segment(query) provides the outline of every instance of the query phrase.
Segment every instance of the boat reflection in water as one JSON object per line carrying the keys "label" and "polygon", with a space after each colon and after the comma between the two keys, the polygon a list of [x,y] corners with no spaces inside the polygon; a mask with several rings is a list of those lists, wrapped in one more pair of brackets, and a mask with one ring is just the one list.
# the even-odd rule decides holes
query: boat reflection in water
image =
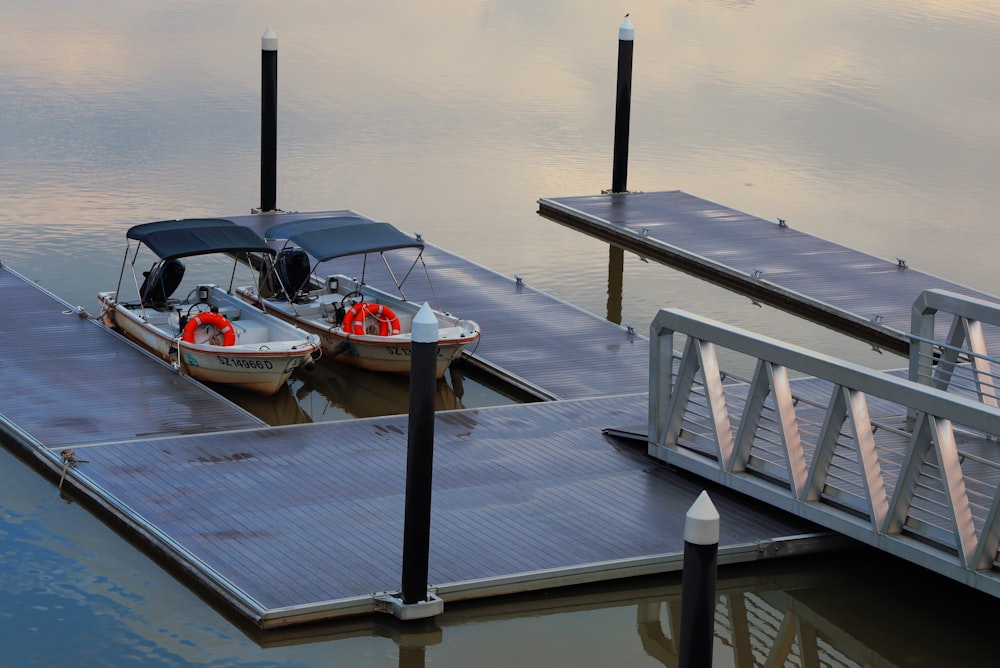
{"label": "boat reflection in water", "polygon": [[[228,399],[272,426],[407,414],[409,410],[409,376],[374,372],[346,365],[334,364],[321,360],[309,370],[299,369],[275,395],[267,397],[223,387],[215,388]],[[476,397],[475,405],[481,405],[480,400],[484,395],[489,397],[488,405],[503,405],[517,402],[475,380],[468,380],[461,371],[461,364],[454,364],[442,378],[436,381],[435,410],[440,411],[464,408],[462,399],[467,387]]]}
{"label": "boat reflection in water", "polygon": [[233,388],[218,386],[211,386],[226,398],[271,426],[308,423],[314,420],[301,408],[290,386],[291,380],[288,380],[274,395],[266,396]]}
{"label": "boat reflection in water", "polygon": [[[405,414],[409,412],[409,376],[380,373],[346,365],[334,364],[325,359],[309,370],[302,370],[292,378],[291,385],[295,397],[301,409],[315,421],[323,421]],[[436,382],[435,407],[437,411],[464,408],[461,398],[463,387],[461,375],[451,370]]]}

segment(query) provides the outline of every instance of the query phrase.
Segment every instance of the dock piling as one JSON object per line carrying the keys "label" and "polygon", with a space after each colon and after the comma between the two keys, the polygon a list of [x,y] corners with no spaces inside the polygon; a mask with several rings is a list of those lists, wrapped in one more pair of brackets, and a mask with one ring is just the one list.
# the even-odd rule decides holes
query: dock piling
{"label": "dock piling", "polygon": [[261,212],[276,211],[276,197],[277,93],[277,36],[269,26],[261,37],[262,61],[261,75],[262,79],[261,89],[262,99],[261,124]]}
{"label": "dock piling", "polygon": [[427,589],[432,487],[435,408],[435,399],[438,322],[429,305],[425,303],[414,318],[412,328],[412,351],[410,375],[408,437],[405,500],[401,598],[404,606],[430,601],[433,597]]}
{"label": "dock piling", "polygon": [[619,30],[619,40],[615,129],[614,133],[612,193],[626,193],[630,113],[630,109],[634,32],[634,28],[627,14]]}
{"label": "dock piling", "polygon": [[680,639],[679,644],[679,668],[692,668],[712,665],[717,569],[717,558],[720,529],[720,516],[706,491],[702,491],[686,514],[684,534]]}

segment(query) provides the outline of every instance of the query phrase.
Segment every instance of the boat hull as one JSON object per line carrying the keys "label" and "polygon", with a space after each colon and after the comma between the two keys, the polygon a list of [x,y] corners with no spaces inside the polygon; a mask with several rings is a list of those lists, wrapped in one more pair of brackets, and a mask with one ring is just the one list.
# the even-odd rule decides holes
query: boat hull
{"label": "boat hull", "polygon": [[[319,356],[320,345],[317,337],[306,338],[306,332],[297,332],[290,344],[282,341],[240,342],[240,336],[250,340],[249,332],[262,329],[253,326],[248,322],[240,328],[240,320],[233,323],[238,334],[235,345],[225,346],[185,341],[180,335],[177,313],[159,314],[132,309],[114,301],[113,293],[102,293],[99,297],[104,306],[103,319],[106,324],[118,330],[187,375],[201,382],[232,386],[263,395],[273,395],[284,385],[294,370]],[[150,322],[156,318],[163,319],[162,323]]]}
{"label": "boat hull", "polygon": [[[392,341],[393,337],[376,337],[348,336],[338,329],[315,332],[320,335],[325,357],[372,371],[405,374],[410,372],[413,347],[412,341],[407,337]],[[437,355],[435,371],[437,378],[442,378],[453,361],[461,354],[466,342],[453,340],[439,340],[437,344]],[[298,326],[305,328],[301,321],[295,321]]]}
{"label": "boat hull", "polygon": [[[237,288],[236,293],[238,297],[270,314],[277,315],[301,329],[320,338],[324,358],[372,371],[387,373],[409,374],[413,349],[409,325],[419,306],[390,296],[369,286],[357,286],[344,277],[339,277],[339,285],[349,284],[347,291],[363,287],[368,300],[391,307],[402,322],[401,333],[386,336],[349,333],[337,324],[333,316],[333,304],[340,295],[328,293],[316,294],[316,301],[309,304],[292,305],[286,300],[261,297],[257,291],[249,287]],[[460,356],[465,348],[478,340],[480,333],[477,323],[434,312],[440,323],[435,372],[437,379],[442,378],[451,364]]]}

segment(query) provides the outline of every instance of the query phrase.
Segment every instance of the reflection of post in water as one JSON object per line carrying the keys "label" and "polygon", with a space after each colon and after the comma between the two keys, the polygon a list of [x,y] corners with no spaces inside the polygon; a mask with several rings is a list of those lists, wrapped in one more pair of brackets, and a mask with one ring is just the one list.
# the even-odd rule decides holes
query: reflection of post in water
{"label": "reflection of post in water", "polygon": [[[750,591],[740,591],[743,586],[720,592],[715,607],[716,630],[715,642],[730,649],[734,668],[755,668],[762,665],[772,666],[795,665],[806,666],[841,665],[845,657],[863,666],[891,662],[844,629],[837,620],[824,617],[823,611],[809,606],[784,590],[762,591],[756,586]],[[643,648],[649,656],[668,668],[676,668],[680,665],[681,603],[679,596],[662,601],[647,601],[638,603],[636,628]]]}
{"label": "reflection of post in water", "polygon": [[399,631],[393,638],[398,647],[398,668],[425,668],[426,647],[442,643],[442,631],[432,620],[413,620],[406,622],[406,626],[394,626]]}
{"label": "reflection of post in water", "polygon": [[398,664],[399,668],[424,668],[425,664],[425,647],[421,645],[419,646],[405,646],[401,645],[399,648],[399,655]]}
{"label": "reflection of post in water", "polygon": [[609,246],[607,320],[616,324],[621,324],[622,316],[623,286],[624,248],[612,245]]}

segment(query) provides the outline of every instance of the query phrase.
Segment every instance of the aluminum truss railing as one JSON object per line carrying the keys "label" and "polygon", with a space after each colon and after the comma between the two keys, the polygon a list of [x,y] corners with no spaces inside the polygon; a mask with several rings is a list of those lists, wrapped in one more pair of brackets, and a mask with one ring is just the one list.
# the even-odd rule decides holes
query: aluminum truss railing
{"label": "aluminum truss railing", "polygon": [[[989,355],[983,326],[1000,327],[1000,305],[942,290],[925,290],[913,304],[911,319],[911,340],[909,360],[909,379],[921,384],[974,396],[981,402],[997,408],[1000,395],[1000,376],[995,370],[1000,369],[1000,358]],[[943,341],[938,337],[936,329],[939,316],[952,316],[951,325]]]}
{"label": "aluminum truss railing", "polygon": [[[649,452],[652,456],[999,597],[1000,575],[996,568],[1000,531],[1000,410],[988,404],[763,337],[678,310],[661,310],[651,325],[650,368]],[[719,353],[748,362],[753,371],[748,380],[737,380],[720,369]],[[675,353],[677,334],[685,337],[683,352]]]}

